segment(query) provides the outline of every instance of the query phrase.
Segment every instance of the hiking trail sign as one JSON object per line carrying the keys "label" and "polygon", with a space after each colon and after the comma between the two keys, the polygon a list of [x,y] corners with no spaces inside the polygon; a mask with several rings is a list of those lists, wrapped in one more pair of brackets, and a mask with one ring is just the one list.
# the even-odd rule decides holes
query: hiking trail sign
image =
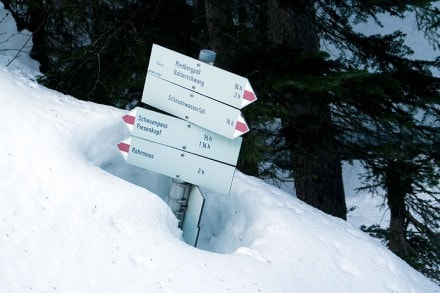
{"label": "hiking trail sign", "polygon": [[183,119],[231,139],[238,137],[249,131],[249,129],[239,109],[230,106],[219,102],[185,88],[166,81],[148,74],[147,74],[142,101],[143,102]]}
{"label": "hiking trail sign", "polygon": [[196,59],[154,44],[152,49],[142,98],[142,102],[174,115],[224,136],[233,139],[249,131],[248,127],[240,110],[257,99],[251,85],[247,79]]}
{"label": "hiking trail sign", "polygon": [[117,145],[123,156],[129,164],[160,173],[164,175],[197,185],[203,186],[224,194],[229,194],[235,170],[235,166],[226,164],[187,152],[155,142],[133,136],[131,136]]}
{"label": "hiking trail sign", "polygon": [[152,50],[142,98],[143,102],[172,115],[167,115],[137,107],[122,118],[130,131],[130,137],[121,142],[117,146],[127,163],[196,185],[202,186],[224,194],[229,194],[242,141],[241,135],[249,130],[240,110],[257,99],[248,79],[218,68],[197,59],[192,58],[154,44]]}
{"label": "hiking trail sign", "polygon": [[228,164],[232,165],[236,165],[242,141],[241,137],[233,140],[229,139],[181,119],[142,108],[138,106],[122,118],[126,125],[131,132],[131,135],[152,141],[178,149],[182,151],[191,153]]}

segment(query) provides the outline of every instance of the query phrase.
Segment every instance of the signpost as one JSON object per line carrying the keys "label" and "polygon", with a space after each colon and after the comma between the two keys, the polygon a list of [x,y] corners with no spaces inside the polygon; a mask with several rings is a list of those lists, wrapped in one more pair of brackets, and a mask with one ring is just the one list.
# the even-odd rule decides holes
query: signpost
{"label": "signpost", "polygon": [[231,139],[238,137],[249,131],[249,129],[239,109],[217,101],[193,91],[148,74],[147,75],[142,100],[145,103],[207,129]]}
{"label": "signpost", "polygon": [[[248,80],[245,78],[214,66],[197,59],[189,57],[153,43],[147,74],[193,91],[210,98],[239,109],[243,108],[256,100],[256,96]],[[147,80],[144,89],[149,87]],[[169,87],[173,86],[170,83]]]}
{"label": "signpost", "polygon": [[212,66],[216,53],[205,49],[200,52],[201,60],[195,59],[154,44],[152,50],[142,98],[142,102],[167,112],[175,116],[166,115],[138,107],[129,112],[123,119],[131,133],[130,137],[121,142],[117,146],[127,163],[172,177],[172,181],[168,203],[178,219],[186,242],[196,246],[200,229],[200,220],[205,198],[196,184],[229,195],[242,140],[241,136],[249,130],[240,110],[257,99],[248,79]]}
{"label": "signpost", "polygon": [[198,60],[181,54],[155,44],[154,43],[152,50],[142,98],[142,102],[148,104],[231,139],[237,138],[250,130],[249,129],[242,115],[240,110],[256,100],[255,94],[249,82],[246,78],[239,76]]}
{"label": "signpost", "polygon": [[175,178],[194,184],[203,186],[224,194],[229,194],[235,170],[235,166],[226,164],[171,147],[161,144],[133,136],[121,142],[117,145],[127,163]]}
{"label": "signpost", "polygon": [[187,122],[181,119],[142,108],[138,106],[123,117],[124,122],[131,132],[131,135],[152,141],[184,151],[222,162],[232,165],[236,165],[242,141],[242,137],[232,140],[208,130]]}

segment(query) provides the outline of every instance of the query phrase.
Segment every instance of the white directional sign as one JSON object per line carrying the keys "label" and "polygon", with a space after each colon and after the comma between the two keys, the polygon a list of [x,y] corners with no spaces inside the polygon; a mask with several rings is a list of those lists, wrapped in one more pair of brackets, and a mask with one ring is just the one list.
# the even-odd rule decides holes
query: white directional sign
{"label": "white directional sign", "polygon": [[182,87],[178,86],[160,78],[151,75],[147,75],[142,98],[142,102],[157,108],[214,132],[226,137],[230,139],[234,139],[249,131],[249,129],[239,109],[227,105]]}
{"label": "white directional sign", "polygon": [[[152,49],[142,98],[142,102],[173,115],[169,116],[141,108],[136,108],[122,118],[131,132],[131,137],[117,145],[128,163],[166,175],[186,182],[212,189],[222,193],[229,194],[242,141],[241,136],[249,130],[240,110],[256,100],[256,96],[249,82],[246,78],[226,71],[204,62],[154,44]],[[213,62],[211,51],[205,49],[201,59],[208,62]]]}
{"label": "white directional sign", "polygon": [[132,136],[117,145],[121,153],[128,163],[136,166],[154,171],[158,173],[194,184],[203,186],[221,193],[229,194],[235,170],[234,166],[226,164],[203,157],[174,148],[147,140]]}
{"label": "white directional sign", "polygon": [[[236,108],[241,109],[253,102],[257,99],[248,79],[206,63],[171,50],[154,44],[152,48],[148,70],[148,74],[181,86]],[[149,87],[147,82],[145,88]]]}
{"label": "white directional sign", "polygon": [[232,140],[224,137],[208,130],[187,122],[181,119],[142,108],[138,106],[123,117],[124,122],[131,131],[131,135],[159,143],[188,152],[192,153],[232,165],[236,165],[242,141],[242,137]]}

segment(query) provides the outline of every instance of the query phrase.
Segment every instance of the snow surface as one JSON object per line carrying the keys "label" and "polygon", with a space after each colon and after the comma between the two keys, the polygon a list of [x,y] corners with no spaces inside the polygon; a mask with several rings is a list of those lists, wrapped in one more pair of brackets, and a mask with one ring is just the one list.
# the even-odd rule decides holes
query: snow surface
{"label": "snow surface", "polygon": [[[130,135],[122,120],[127,111],[83,101],[43,87],[35,81],[38,65],[23,52],[10,66],[6,67],[17,51],[6,50],[3,40],[16,31],[12,18],[3,19],[5,12],[0,2],[0,93],[0,139],[2,146],[0,155],[0,292],[225,292],[412,292],[440,292],[440,288],[393,254],[381,244],[356,228],[367,217],[359,211],[353,219],[354,225],[320,212],[287,193],[260,180],[237,171],[234,178],[230,196],[205,190],[206,203],[202,220],[202,230],[198,249],[182,241],[182,231],[177,228],[177,220],[165,202],[171,181],[168,177],[126,164],[115,145]],[[17,38],[7,43],[8,48],[19,48],[27,38]],[[353,204],[362,204],[373,197],[352,196]]]}

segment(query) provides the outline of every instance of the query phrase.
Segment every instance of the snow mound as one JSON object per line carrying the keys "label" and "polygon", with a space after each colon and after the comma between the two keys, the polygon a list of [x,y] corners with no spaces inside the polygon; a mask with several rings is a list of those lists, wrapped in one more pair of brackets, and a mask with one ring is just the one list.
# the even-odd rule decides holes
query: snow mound
{"label": "snow mound", "polygon": [[199,249],[187,245],[182,239],[177,220],[161,197],[166,194],[170,179],[159,174],[126,165],[115,145],[129,135],[122,119],[126,111],[82,101],[42,87],[19,72],[0,67],[1,109],[0,139],[3,143],[0,160],[0,292],[150,292],[379,292],[439,292],[438,286],[424,277],[368,236],[344,221],[328,216],[274,187],[237,171],[229,197],[205,189],[206,200]]}

